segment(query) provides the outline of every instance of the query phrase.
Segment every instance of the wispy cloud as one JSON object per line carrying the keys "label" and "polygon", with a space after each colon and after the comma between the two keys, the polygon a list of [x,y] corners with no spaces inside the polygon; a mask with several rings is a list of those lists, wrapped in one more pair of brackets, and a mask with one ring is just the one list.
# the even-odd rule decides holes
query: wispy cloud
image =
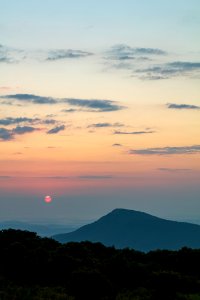
{"label": "wispy cloud", "polygon": [[4,95],[0,97],[2,99],[7,99],[8,101],[8,102],[12,100],[16,100],[22,102],[28,103],[41,104],[54,104],[58,102],[59,101],[55,98],[51,97],[40,96],[32,94],[11,94],[9,95]]}
{"label": "wispy cloud", "polygon": [[4,119],[0,119],[0,125],[4,125],[4,126],[16,124],[23,123],[29,123],[33,124],[37,122],[38,122],[39,119],[38,118],[34,118],[20,117],[15,118],[9,117],[8,117]]}
{"label": "wispy cloud", "polygon": [[0,63],[14,63],[19,62],[19,61],[24,59],[25,54],[22,50],[6,46],[0,44]]}
{"label": "wispy cloud", "polygon": [[0,45],[0,63],[10,63],[12,62],[12,58],[10,56],[8,48],[4,47],[6,46]]}
{"label": "wispy cloud", "polygon": [[111,146],[116,147],[122,147],[123,145],[119,143],[115,143]]}
{"label": "wispy cloud", "polygon": [[55,127],[48,131],[47,130],[47,134],[56,134],[61,131],[65,130],[65,126],[63,125]]}
{"label": "wispy cloud", "polygon": [[105,99],[88,99],[66,98],[59,98],[42,96],[31,94],[9,94],[7,95],[0,96],[0,97],[3,101],[3,104],[13,104],[13,100],[23,103],[42,104],[40,105],[47,104],[60,104],[62,103],[69,104],[72,108],[61,110],[67,112],[72,112],[77,111],[77,110],[72,107],[79,107],[78,108],[79,112],[81,110],[92,112],[105,112],[121,110],[127,107],[121,106],[115,101]]}
{"label": "wispy cloud", "polygon": [[48,125],[52,125],[57,123],[57,120],[53,119],[43,119],[45,120],[40,120],[41,123]]}
{"label": "wispy cloud", "polygon": [[8,91],[12,89],[10,86],[0,86],[0,91]]}
{"label": "wispy cloud", "polygon": [[148,134],[155,133],[155,131],[145,130],[143,131],[133,131],[129,132],[119,131],[115,131],[114,134],[123,135],[139,135]]}
{"label": "wispy cloud", "polygon": [[48,56],[46,60],[51,61],[61,60],[66,59],[74,59],[87,57],[93,55],[93,53],[85,51],[80,50],[66,49],[59,49],[57,50],[53,50],[49,51]]}
{"label": "wispy cloud", "polygon": [[170,109],[176,109],[180,110],[184,109],[195,110],[199,110],[200,108],[200,106],[193,105],[187,104],[179,104],[171,103],[167,103],[166,106]]}
{"label": "wispy cloud", "polygon": [[200,73],[200,62],[179,61],[173,61],[175,62],[170,62],[158,65],[151,66],[147,68],[141,68],[134,71],[133,72],[135,75],[142,79],[154,80],[167,79],[174,77],[181,76],[188,76],[190,77]]}
{"label": "wispy cloud", "polygon": [[169,79],[174,77],[178,77],[182,76],[191,78],[200,75],[200,61],[185,61],[171,60],[171,55],[165,51],[161,49],[157,48],[143,47],[131,47],[125,44],[120,44],[112,46],[106,53],[105,57],[106,62],[105,64],[108,68],[121,70],[125,70],[129,73],[131,77],[135,77],[144,80],[154,80]]}
{"label": "wispy cloud", "polygon": [[40,129],[30,126],[18,126],[12,129],[0,128],[0,140],[5,141],[13,140],[14,139],[16,135],[22,135],[28,133],[32,133],[32,132],[40,130]]}
{"label": "wispy cloud", "polygon": [[117,44],[119,45],[115,45],[109,49],[106,53],[107,56],[105,57],[108,59],[117,60],[121,61],[132,60],[139,57],[140,58],[148,59],[148,56],[166,55],[167,53],[164,51],[160,49],[156,48],[152,48],[136,47],[130,47],[129,45],[123,44]]}
{"label": "wispy cloud", "polygon": [[124,125],[124,124],[116,122],[117,123],[108,123],[104,122],[106,123],[97,123],[88,125],[88,128],[98,128],[113,127],[123,127]]}
{"label": "wispy cloud", "polygon": [[68,113],[72,113],[82,111],[84,110],[69,108],[71,109],[63,109],[62,112]]}
{"label": "wispy cloud", "polygon": [[171,147],[153,148],[136,149],[133,149],[129,150],[129,154],[148,155],[167,155],[186,154],[195,154],[200,153],[200,145],[194,145],[190,146],[176,147]]}
{"label": "wispy cloud", "polygon": [[8,118],[0,119],[0,125],[8,126],[17,124],[21,124],[21,123],[25,124],[29,124],[33,125],[38,124],[44,124],[49,125],[56,124],[57,122],[56,120],[52,119],[43,119],[37,118],[19,117],[14,117],[16,118],[10,117],[6,117]]}
{"label": "wispy cloud", "polygon": [[83,179],[94,180],[95,180],[110,179],[114,177],[111,175],[82,175],[77,178]]}
{"label": "wispy cloud", "polygon": [[67,59],[78,59],[87,57],[93,55],[93,53],[91,52],[78,49],[51,49],[47,51],[45,50],[33,49],[29,51],[12,47],[5,46],[0,44],[0,63],[17,63],[24,60],[28,60],[30,59],[42,61],[55,61]]}
{"label": "wispy cloud", "polygon": [[0,54],[0,63],[10,63],[11,61],[11,60],[8,56]]}
{"label": "wispy cloud", "polygon": [[174,173],[187,172],[191,171],[193,169],[185,168],[158,168],[159,171],[166,172]]}
{"label": "wispy cloud", "polygon": [[67,98],[63,101],[66,103],[70,104],[71,106],[75,106],[88,109],[93,112],[103,112],[116,111],[124,109],[125,107],[118,104],[117,103],[117,102],[109,100],[105,100],[89,99],[71,99]]}

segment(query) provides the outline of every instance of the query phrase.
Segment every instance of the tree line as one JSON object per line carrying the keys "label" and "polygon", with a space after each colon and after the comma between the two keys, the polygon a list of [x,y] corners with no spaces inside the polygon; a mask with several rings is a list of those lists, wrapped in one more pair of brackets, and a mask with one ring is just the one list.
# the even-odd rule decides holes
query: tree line
{"label": "tree line", "polygon": [[76,243],[74,242],[62,244],[52,239],[39,237],[36,233],[25,231],[9,229],[0,231],[0,300],[96,300],[200,300],[200,249],[195,249],[183,248],[178,251],[159,250],[146,253],[127,248],[123,249],[116,249],[113,247],[106,247],[99,243],[84,242]]}

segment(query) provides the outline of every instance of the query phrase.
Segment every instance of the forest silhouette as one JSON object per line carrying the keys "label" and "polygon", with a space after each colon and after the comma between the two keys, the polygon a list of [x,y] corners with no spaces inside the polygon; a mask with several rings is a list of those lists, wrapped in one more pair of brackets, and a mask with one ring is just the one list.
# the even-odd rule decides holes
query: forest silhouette
{"label": "forest silhouette", "polygon": [[116,249],[113,247],[107,247],[99,243],[83,242],[78,243],[74,242],[62,244],[52,239],[39,237],[36,233],[18,230],[9,229],[0,231],[0,300],[53,300],[106,299],[127,300],[131,299],[136,300],[196,300],[200,299],[200,249],[195,249],[183,248],[178,251],[158,250],[145,253],[126,248],[124,249]]}

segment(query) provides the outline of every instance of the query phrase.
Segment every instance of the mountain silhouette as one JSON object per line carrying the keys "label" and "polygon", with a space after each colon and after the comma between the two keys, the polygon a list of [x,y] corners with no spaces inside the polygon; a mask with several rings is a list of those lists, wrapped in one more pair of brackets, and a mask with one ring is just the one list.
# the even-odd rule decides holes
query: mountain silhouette
{"label": "mountain silhouette", "polygon": [[125,248],[127,247],[142,251],[148,251],[158,249],[164,249],[175,250],[183,247],[200,248],[200,225],[198,225],[182,222],[172,221],[159,218],[143,212],[125,209],[116,209],[92,223],[84,226],[70,233],[54,235],[53,238],[61,243],[72,242],[70,241],[78,242],[83,241],[100,242],[107,246],[113,246],[117,248]]}

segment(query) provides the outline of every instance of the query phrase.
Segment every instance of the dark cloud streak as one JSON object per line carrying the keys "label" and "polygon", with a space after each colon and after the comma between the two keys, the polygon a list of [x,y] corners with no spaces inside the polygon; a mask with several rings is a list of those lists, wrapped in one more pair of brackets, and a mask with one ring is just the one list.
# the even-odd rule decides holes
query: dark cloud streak
{"label": "dark cloud streak", "polygon": [[88,125],[88,128],[98,128],[113,127],[122,127],[125,125],[121,123],[94,123],[96,124],[92,124]]}
{"label": "dark cloud streak", "polygon": [[80,50],[66,49],[67,50],[61,49],[57,49],[59,50],[50,51],[46,60],[49,61],[53,61],[67,59],[75,59],[87,57],[93,55],[93,53],[85,51]]}
{"label": "dark cloud streak", "polygon": [[82,175],[78,177],[79,179],[94,180],[95,180],[110,179],[114,177],[111,175]]}
{"label": "dark cloud streak", "polygon": [[73,106],[77,106],[83,108],[90,109],[90,111],[95,112],[103,112],[116,111],[124,109],[126,107],[118,105],[115,101],[108,100],[86,99],[71,99],[67,98],[63,101]]}
{"label": "dark cloud streak", "polygon": [[159,171],[167,172],[174,173],[187,172],[192,171],[192,169],[184,168],[158,168]]}
{"label": "dark cloud streak", "polygon": [[139,155],[167,155],[186,154],[195,154],[200,153],[200,145],[191,145],[193,146],[173,147],[154,148],[136,149],[138,150],[130,149],[128,153],[132,155],[136,154]]}
{"label": "dark cloud streak", "polygon": [[57,99],[51,97],[37,96],[39,95],[29,94],[14,94],[12,95],[5,95],[0,97],[1,98],[11,100],[17,100],[23,102],[38,104],[54,104],[58,102]]}
{"label": "dark cloud streak", "polygon": [[172,103],[168,103],[166,104],[169,109],[177,109],[179,110],[184,109],[195,110],[199,110],[200,108],[200,106],[193,105],[187,104],[178,104]]}
{"label": "dark cloud streak", "polygon": [[[61,99],[50,97],[40,96],[32,94],[14,94],[12,95],[6,95],[0,96],[0,99],[4,100],[3,104],[13,104],[10,100],[15,100],[23,103],[42,104],[40,105],[47,104],[58,104],[65,103],[71,105],[69,106],[79,107],[80,110],[85,110],[91,112],[105,112],[123,110],[121,109],[127,108],[116,103],[116,101],[100,99],[88,99],[66,98],[59,98]],[[73,108],[69,109],[67,109],[62,111],[69,112],[73,112],[77,110]],[[7,100],[7,103],[4,101]]]}
{"label": "dark cloud streak", "polygon": [[123,145],[119,143],[116,143],[111,146],[113,147],[122,147]]}
{"label": "dark cloud streak", "polygon": [[155,80],[165,79],[169,79],[173,77],[182,76],[190,76],[195,75],[195,74],[200,72],[200,63],[198,62],[177,61],[173,62],[170,62],[163,64],[147,67],[149,68],[139,69],[133,70],[133,73],[137,76],[142,79]]}
{"label": "dark cloud streak", "polygon": [[61,131],[65,130],[65,126],[63,125],[55,127],[48,131],[47,130],[47,134],[56,134]]}
{"label": "dark cloud streak", "polygon": [[115,131],[114,134],[123,135],[139,135],[148,134],[155,133],[155,131],[137,131],[127,132],[119,131]]}
{"label": "dark cloud streak", "polygon": [[[106,59],[117,60],[121,61],[132,60],[139,57],[140,58],[144,58],[144,60],[148,59],[148,56],[156,56],[165,55],[168,53],[158,48],[153,48],[135,47],[131,47],[125,44],[118,44],[120,45],[115,45],[105,53],[107,54]],[[142,57],[145,55],[146,57]]]}
{"label": "dark cloud streak", "polygon": [[39,118],[35,118],[21,117],[15,117],[17,118],[10,117],[6,117],[8,118],[0,119],[0,125],[8,126],[11,125],[19,124],[23,123],[32,124],[42,124],[51,125],[56,123],[57,121],[53,119],[44,119],[44,120]]}

